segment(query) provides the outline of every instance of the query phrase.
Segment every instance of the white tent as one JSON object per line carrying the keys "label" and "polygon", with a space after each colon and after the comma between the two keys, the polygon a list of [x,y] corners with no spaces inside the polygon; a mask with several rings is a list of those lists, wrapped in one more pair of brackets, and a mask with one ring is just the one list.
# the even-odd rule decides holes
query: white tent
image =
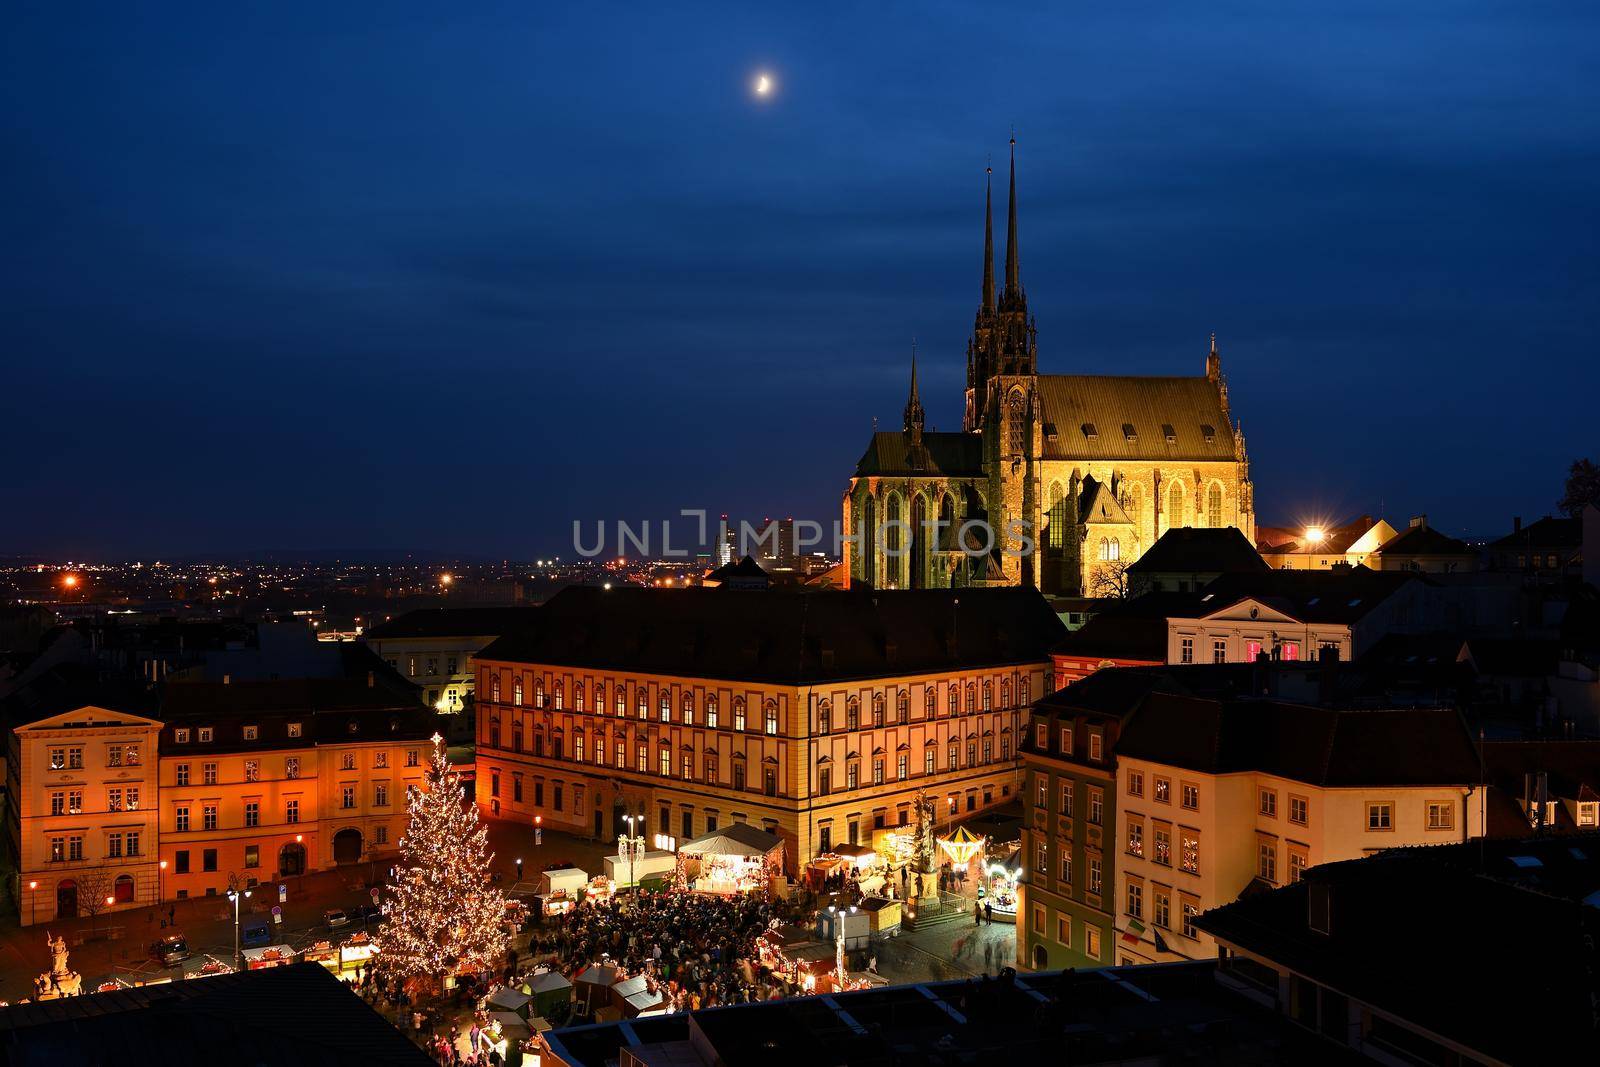
{"label": "white tent", "polygon": [[741,856],[753,858],[764,857],[783,847],[782,838],[743,823],[733,823],[726,827],[703,835],[681,845],[678,851],[695,856]]}

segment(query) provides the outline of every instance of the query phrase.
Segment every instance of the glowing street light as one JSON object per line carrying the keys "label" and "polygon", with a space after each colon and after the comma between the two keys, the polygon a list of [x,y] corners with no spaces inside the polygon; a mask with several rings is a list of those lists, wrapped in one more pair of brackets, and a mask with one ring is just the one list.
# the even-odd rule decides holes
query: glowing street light
{"label": "glowing street light", "polygon": [[1314,545],[1319,544],[1325,540],[1326,536],[1325,530],[1319,526],[1307,526],[1305,533],[1307,541]]}

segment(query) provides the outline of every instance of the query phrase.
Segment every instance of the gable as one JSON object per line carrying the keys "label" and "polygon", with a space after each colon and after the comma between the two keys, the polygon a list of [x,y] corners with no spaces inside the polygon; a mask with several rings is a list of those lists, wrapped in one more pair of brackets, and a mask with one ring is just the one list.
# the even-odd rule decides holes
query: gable
{"label": "gable", "polygon": [[1247,597],[1224,607],[1198,617],[1206,621],[1228,621],[1299,624],[1303,621],[1262,599]]}
{"label": "gable", "polygon": [[157,720],[125,712],[108,709],[95,705],[83,705],[75,709],[50,715],[28,724],[16,727],[18,734],[77,728],[116,728],[141,729],[148,728],[159,729],[162,724]]}

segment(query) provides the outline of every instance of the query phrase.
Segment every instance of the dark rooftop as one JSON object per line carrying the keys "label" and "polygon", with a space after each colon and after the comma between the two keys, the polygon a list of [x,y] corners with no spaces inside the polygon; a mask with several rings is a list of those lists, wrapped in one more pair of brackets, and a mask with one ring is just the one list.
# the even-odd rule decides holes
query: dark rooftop
{"label": "dark rooftop", "polygon": [[1476,551],[1465,542],[1447,535],[1423,523],[1402,530],[1379,548],[1382,555],[1423,556],[1454,555],[1473,555]]}
{"label": "dark rooftop", "polygon": [[1258,573],[1229,573],[1221,575],[1206,587],[1195,610],[1198,616],[1207,615],[1247,598],[1260,600],[1303,622],[1320,623],[1351,623],[1357,621],[1410,583],[1423,581],[1416,573],[1375,571],[1362,566],[1321,570],[1269,570]]}
{"label": "dark rooftop", "polygon": [[733,598],[715,589],[673,589],[568,587],[546,604],[535,626],[495,641],[478,656],[483,661],[499,660],[735,680],[793,683],[941,671],[969,667],[1043,661],[1066,630],[1040,593],[1024,588],[900,591],[755,591]]}
{"label": "dark rooftop", "polygon": [[1478,758],[1467,728],[1454,707],[1423,707],[1375,710],[1323,708],[1264,699],[1217,700],[1154,692],[1142,702],[1123,729],[1117,745],[1118,755],[1211,773],[1258,771],[1323,786],[1458,784],[1478,781]]}
{"label": "dark rooftop", "polygon": [[[1531,840],[1504,840],[1389,850],[1370,857],[1313,867],[1300,883],[1231,903],[1202,915],[1197,925],[1217,938],[1498,1061],[1522,1063],[1572,1062],[1579,1049],[1595,1048],[1600,981],[1600,834]],[[1328,934],[1313,932],[1307,923],[1311,893],[1327,900]]]}
{"label": "dark rooftop", "polygon": [[1263,572],[1271,569],[1241,532],[1234,527],[1216,528],[1177,527],[1167,531],[1126,570],[1130,574],[1169,573],[1202,573]]}
{"label": "dark rooftop", "polygon": [[1582,519],[1577,517],[1558,517],[1546,516],[1489,544],[1490,549],[1547,548],[1579,548],[1582,543]]}
{"label": "dark rooftop", "polygon": [[427,1067],[433,1060],[318,963],[301,964],[0,1008],[0,1060],[18,1067],[120,1067],[131,1064],[204,1064],[225,1061],[261,1067],[345,1067],[352,1063],[401,1067]]}
{"label": "dark rooftop", "polygon": [[688,1039],[713,1063],[778,1067],[848,1064],[868,1067],[920,1064],[1163,1062],[1175,1059],[1236,1064],[1353,1063],[1349,1055],[1218,985],[1210,961],[1135,968],[1113,968],[882,987],[827,996],[795,998],[708,1009],[681,1016],[564,1029],[545,1035],[556,1055],[568,1063],[593,1067],[619,1062],[623,1048],[649,1063],[648,1045]]}

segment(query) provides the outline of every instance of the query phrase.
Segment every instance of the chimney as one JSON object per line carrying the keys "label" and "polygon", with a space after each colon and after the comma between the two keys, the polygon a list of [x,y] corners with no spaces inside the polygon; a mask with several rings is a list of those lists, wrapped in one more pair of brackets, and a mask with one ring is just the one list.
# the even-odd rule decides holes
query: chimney
{"label": "chimney", "polygon": [[1522,525],[1522,518],[1516,515],[1513,519],[1513,532],[1520,532]]}
{"label": "chimney", "polygon": [[1427,528],[1427,518],[1426,514],[1410,517],[1409,524],[1409,528]]}
{"label": "chimney", "polygon": [[367,688],[375,688],[375,672],[369,670],[367,673]]}

